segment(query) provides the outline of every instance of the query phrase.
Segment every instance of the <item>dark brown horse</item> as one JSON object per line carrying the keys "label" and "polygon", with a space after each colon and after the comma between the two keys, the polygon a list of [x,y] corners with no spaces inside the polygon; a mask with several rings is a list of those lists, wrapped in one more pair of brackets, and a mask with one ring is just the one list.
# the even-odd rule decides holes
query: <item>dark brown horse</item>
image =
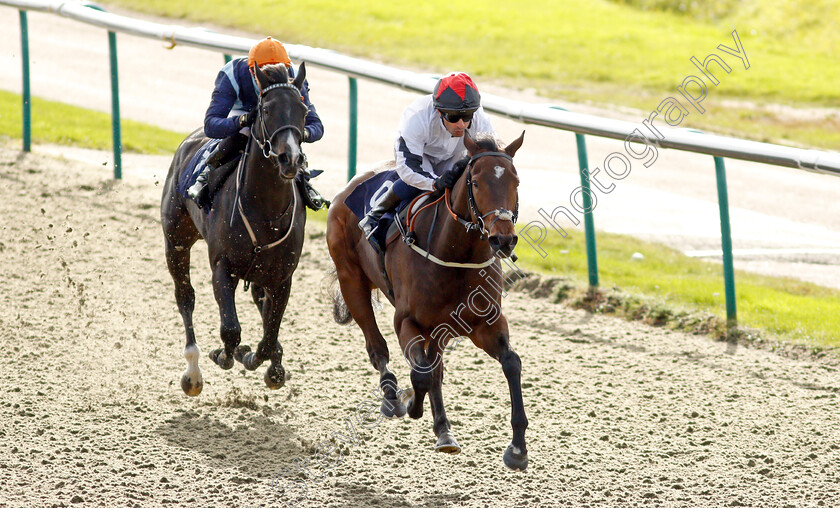
{"label": "dark brown horse", "polygon": [[[442,356],[450,340],[463,336],[469,337],[475,345],[500,362],[508,383],[511,397],[513,438],[503,457],[506,466],[523,471],[528,462],[525,438],[527,424],[520,384],[521,361],[509,344],[508,324],[501,312],[502,276],[499,259],[510,256],[516,241],[514,224],[518,201],[518,176],[512,162],[513,155],[522,144],[524,133],[502,151],[489,139],[475,141],[467,137],[464,142],[471,158],[466,169],[450,193],[415,217],[416,247],[430,255],[419,254],[406,242],[393,242],[385,255],[385,277],[377,254],[362,234],[355,215],[343,201],[360,182],[372,176],[372,172],[357,177],[336,197],[328,215],[327,239],[331,256],[336,266],[340,292],[334,303],[336,319],[348,323],[351,316],[363,331],[370,360],[380,374],[380,387],[383,393],[382,412],[386,417],[422,417],[425,395],[429,395],[438,452],[458,453],[460,449],[452,434],[444,408],[441,389],[443,374]],[[371,291],[380,288],[395,307],[394,325],[403,354],[412,367],[410,377],[413,390],[399,391],[394,374],[389,370],[389,350],[376,322],[371,302]],[[389,281],[394,293],[389,295]]]}
{"label": "dark brown horse", "polygon": [[[195,297],[189,274],[190,249],[198,239],[205,238],[208,247],[214,293],[221,312],[221,337],[225,348],[212,351],[209,357],[223,369],[231,369],[235,359],[242,362],[246,369],[254,370],[267,359],[272,362],[263,379],[271,389],[281,388],[285,381],[285,372],[281,362],[283,350],[277,339],[280,325],[290,292],[293,273],[298,263],[303,243],[306,214],[294,181],[303,161],[300,144],[307,109],[301,98],[301,87],[305,78],[305,66],[301,64],[297,77],[291,84],[285,67],[281,64],[257,68],[256,78],[261,90],[248,149],[234,177],[227,180],[215,195],[209,214],[203,213],[194,202],[181,196],[176,190],[177,181],[191,157],[207,140],[200,128],[188,136],[177,150],[164,186],[161,207],[161,214],[167,264],[175,285],[176,301],[186,329],[185,357],[188,365],[180,383],[186,395],[197,396],[203,388],[203,379],[198,364],[200,350],[196,343],[192,319]],[[235,306],[235,290],[240,280],[250,281],[252,297],[261,313],[264,332],[256,351],[252,353],[247,345],[240,346],[240,329]]]}

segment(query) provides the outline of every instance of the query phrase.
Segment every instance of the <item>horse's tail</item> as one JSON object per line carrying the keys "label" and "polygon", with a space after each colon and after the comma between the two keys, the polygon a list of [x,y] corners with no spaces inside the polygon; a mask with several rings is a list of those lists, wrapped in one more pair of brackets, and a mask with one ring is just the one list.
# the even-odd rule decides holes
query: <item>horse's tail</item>
{"label": "horse's tail", "polygon": [[335,321],[339,324],[345,325],[351,322],[353,318],[347,306],[339,287],[337,271],[333,268],[328,275],[329,277],[329,282],[328,291],[333,303],[333,316]]}

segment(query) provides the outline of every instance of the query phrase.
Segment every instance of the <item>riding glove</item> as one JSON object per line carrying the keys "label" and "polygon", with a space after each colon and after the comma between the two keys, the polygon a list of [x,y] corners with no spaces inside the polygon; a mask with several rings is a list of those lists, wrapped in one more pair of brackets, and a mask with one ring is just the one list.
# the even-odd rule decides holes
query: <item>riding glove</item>
{"label": "riding glove", "polygon": [[250,126],[254,120],[254,115],[249,112],[239,116],[238,121],[239,127],[242,128]]}
{"label": "riding glove", "polygon": [[450,189],[454,186],[457,181],[459,174],[453,171],[447,171],[442,175],[435,179],[433,185],[434,189],[438,191],[443,191],[448,188]]}

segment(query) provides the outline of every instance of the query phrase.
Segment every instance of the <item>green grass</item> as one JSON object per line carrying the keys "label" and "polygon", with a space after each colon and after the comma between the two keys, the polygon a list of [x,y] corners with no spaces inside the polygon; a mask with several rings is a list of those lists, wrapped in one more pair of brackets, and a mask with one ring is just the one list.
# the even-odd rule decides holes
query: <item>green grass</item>
{"label": "green grass", "polygon": [[[679,13],[679,4],[668,0],[628,0],[631,6],[599,0],[540,1],[492,6],[485,4],[457,5],[436,0],[418,3],[361,4],[324,0],[301,3],[244,0],[233,5],[220,2],[197,9],[182,0],[120,0],[109,3],[198,22],[205,21],[277,36],[283,40],[324,47],[435,72],[458,68],[514,87],[535,88],[547,96],[634,107],[649,112],[686,76],[696,72],[687,59],[692,55],[702,58],[722,43],[732,47],[729,24],[737,26],[752,66],[748,71],[733,65],[733,73],[721,77],[721,85],[709,91],[706,115],[691,115],[685,125],[732,134],[746,133],[763,140],[784,139],[817,146],[840,147],[840,126],[836,117],[824,122],[798,122],[761,109],[720,104],[723,98],[756,101],[774,101],[795,105],[840,106],[839,69],[832,56],[840,50],[840,34],[830,27],[837,7],[826,1],[772,0],[758,10],[758,0],[732,1],[703,2],[690,3],[688,15]],[[657,306],[708,312],[725,318],[721,265],[690,259],[670,249],[621,236],[598,234],[598,257],[602,287],[618,286]],[[840,292],[810,284],[737,272],[736,279],[739,323],[810,347],[839,347],[840,339]],[[111,150],[110,116],[48,101],[33,99],[34,142],[62,143]],[[554,235],[544,244],[550,254],[544,260],[524,244],[518,250],[522,266],[550,274],[576,277],[580,287],[586,286],[586,262],[581,234],[572,232],[569,240]],[[126,151],[172,154],[184,135],[124,120],[123,141]],[[20,137],[20,96],[0,91],[0,135]],[[309,215],[311,220],[325,221],[325,211]],[[630,261],[634,251],[645,255],[644,261]]]}
{"label": "green grass", "polygon": [[[36,98],[32,98],[32,142],[74,145],[86,148],[105,150],[112,150],[112,136],[110,115],[51,101]],[[123,119],[121,123],[123,151],[149,154],[172,154],[187,134],[178,133],[137,122]],[[20,95],[0,90],[0,135],[22,139],[22,99]]]}
{"label": "green grass", "polygon": [[[690,258],[672,249],[621,235],[599,233],[596,238],[600,287],[616,286],[632,294],[641,296],[651,305],[659,305],[692,312],[699,311],[712,314],[722,319],[726,319],[722,265]],[[840,291],[790,279],[768,277],[737,271],[735,277],[738,325],[759,329],[792,342],[810,347],[840,347]],[[548,254],[544,259],[525,242],[517,249],[521,267],[556,276],[571,276],[581,288],[588,283],[587,264],[583,234],[572,231],[566,239],[557,234],[551,234],[542,245]],[[632,260],[635,251],[644,255],[644,260]]]}
{"label": "green grass", "polygon": [[[840,67],[835,64],[840,48],[840,35],[832,23],[840,17],[839,5],[830,0],[703,0],[688,2],[673,0],[539,0],[516,3],[491,2],[460,4],[440,0],[362,3],[336,0],[313,0],[306,2],[248,0],[205,3],[200,10],[185,0],[114,0],[107,3],[196,23],[207,22],[276,36],[285,41],[325,47],[394,64],[438,72],[455,69],[466,70],[482,81],[490,80],[515,87],[536,89],[545,96],[637,108],[647,116],[665,97],[677,95],[675,88],[686,76],[700,73],[688,60],[692,55],[702,60],[713,51],[723,56],[733,69],[729,75],[719,71],[720,86],[710,88],[704,105],[711,110],[702,115],[695,111],[681,125],[768,140],[784,139],[806,145],[840,148],[836,117],[802,121],[772,112],[749,118],[757,103],[780,103],[788,105],[840,107]],[[736,27],[750,62],[749,71],[737,59],[716,49],[720,43],[733,48],[732,27]]]}

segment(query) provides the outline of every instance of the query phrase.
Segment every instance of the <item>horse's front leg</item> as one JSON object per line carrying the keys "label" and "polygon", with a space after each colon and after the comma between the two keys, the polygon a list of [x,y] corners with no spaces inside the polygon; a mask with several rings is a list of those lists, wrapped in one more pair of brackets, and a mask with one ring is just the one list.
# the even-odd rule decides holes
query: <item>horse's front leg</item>
{"label": "horse's front leg", "polygon": [[264,378],[266,385],[272,389],[277,389],[283,386],[286,380],[286,374],[282,364],[283,349],[278,340],[279,329],[290,294],[292,277],[290,277],[274,291],[265,290],[261,306],[264,332],[262,339],[254,352],[245,346],[237,347],[236,359],[242,362],[244,367],[249,370],[253,370],[260,366],[265,360],[271,360],[271,365],[266,371]]}
{"label": "horse's front leg", "polygon": [[213,268],[212,279],[215,298],[219,307],[221,319],[220,334],[225,348],[212,350],[209,357],[218,365],[225,370],[232,368],[234,362],[234,352],[240,341],[241,327],[238,320],[235,303],[235,290],[239,280],[231,274],[231,270],[226,260],[220,260]]}
{"label": "horse's front leg", "polygon": [[472,340],[489,355],[499,361],[508,383],[511,401],[511,422],[513,433],[512,441],[505,451],[503,458],[505,465],[514,470],[526,470],[528,463],[528,458],[525,437],[528,421],[525,413],[521,385],[521,360],[517,353],[512,350],[509,343],[508,325],[504,317],[500,316],[498,320],[492,325],[483,326],[475,330]]}

